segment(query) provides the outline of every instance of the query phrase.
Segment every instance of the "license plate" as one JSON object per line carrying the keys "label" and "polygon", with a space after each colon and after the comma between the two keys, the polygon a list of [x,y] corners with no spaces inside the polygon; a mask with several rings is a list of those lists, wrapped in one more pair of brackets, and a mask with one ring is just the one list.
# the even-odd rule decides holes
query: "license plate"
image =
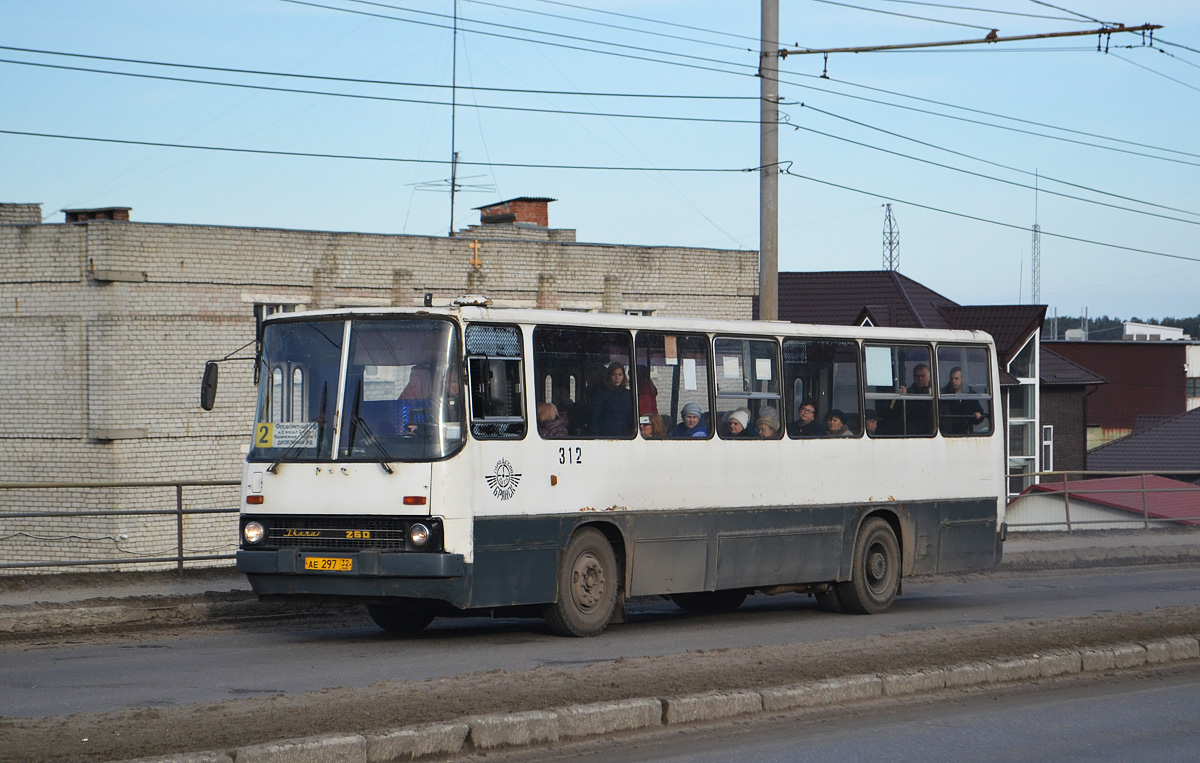
{"label": "license plate", "polygon": [[305,570],[318,571],[332,571],[347,572],[352,571],[353,565],[353,558],[308,557],[307,557],[304,560],[304,566]]}

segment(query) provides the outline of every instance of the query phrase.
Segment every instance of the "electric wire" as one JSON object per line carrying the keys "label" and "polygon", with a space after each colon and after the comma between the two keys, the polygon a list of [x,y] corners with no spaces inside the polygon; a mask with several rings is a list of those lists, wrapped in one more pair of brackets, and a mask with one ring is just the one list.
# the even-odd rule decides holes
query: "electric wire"
{"label": "electric wire", "polygon": [[1142,69],[1162,78],[1170,81],[1192,90],[1200,91],[1200,87],[1158,71],[1152,68],[1125,58],[1115,53],[1110,52],[1109,56],[1135,67]]}
{"label": "electric wire", "polygon": [[[792,172],[790,168],[784,168],[782,174],[822,185],[918,208],[938,213],[1028,233],[1029,227],[1005,222],[909,201],[885,194],[876,193]],[[1200,263],[1200,258],[1174,254],[1087,239],[1053,232],[1042,229],[1041,235],[1063,240],[1136,253],[1186,261]]]}
{"label": "electric wire", "polygon": [[665,33],[639,29],[632,27],[584,19],[577,17],[538,11],[484,0],[463,0],[467,3],[564,20],[653,36],[741,51],[752,50],[747,47],[715,42]]}
{"label": "electric wire", "polygon": [[[452,161],[443,159],[424,159],[313,152],[289,151],[273,149],[256,149],[125,139],[13,130],[0,128],[0,134],[20,136],[122,145],[159,147],[243,154],[400,163],[415,163],[437,165],[449,165]],[[758,167],[738,168],[672,167],[644,167],[524,163],[500,162],[487,163],[483,162],[458,161],[459,166],[487,166],[528,169],[645,172],[709,173],[752,173],[760,171]]]}
{"label": "electric wire", "polygon": [[756,43],[760,41],[758,37],[749,36],[692,26],[675,22],[671,22],[591,7],[564,2],[557,0],[533,0],[545,4],[571,8],[601,14],[668,26],[736,38],[750,40]]}
{"label": "electric wire", "polygon": [[1099,20],[1062,7],[1051,4],[1042,0],[1029,0],[1036,4],[1076,16],[1084,20],[1094,23],[1102,24],[1106,23]]}
{"label": "electric wire", "polygon": [[[147,79],[274,92],[362,100],[450,107],[451,103],[443,101],[327,91],[217,81],[80,67],[0,58],[1,63]],[[643,115],[615,112],[595,112],[550,108],[493,105],[477,104],[459,104],[469,108],[559,115],[595,116],[612,118],[755,125],[759,124],[758,120],[662,115]]]}
{"label": "electric wire", "polygon": [[1001,178],[906,154],[800,125],[788,123],[796,130],[802,131],[891,155],[897,157],[962,174],[1028,190],[1037,190],[1041,193],[1094,205],[1191,225],[1200,225],[1200,220],[1190,220],[1159,213],[1136,209],[1115,204],[1059,192],[1044,188],[1038,188],[1034,185]]}
{"label": "electric wire", "polygon": [[[490,26],[576,41],[609,46],[644,53],[652,53],[703,62],[745,67],[753,70],[757,70],[757,64],[740,64],[699,56],[574,36],[459,17],[458,24],[469,23]],[[577,45],[538,40],[501,33],[473,29],[464,31],[460,26],[460,31],[525,42],[547,45],[596,53],[664,63],[671,63],[634,54],[584,48]],[[449,25],[327,5],[306,0],[276,0],[280,2],[334,11],[367,16],[444,29],[452,29]],[[441,18],[453,18],[445,14],[423,11],[366,0],[344,0],[356,4],[384,8],[391,10]]]}
{"label": "electric wire", "polygon": [[192,69],[225,73],[325,81],[344,83],[421,88],[474,90],[486,92],[540,95],[557,95],[591,97],[636,98],[659,99],[758,101],[759,96],[705,95],[662,93],[630,93],[489,87],[481,86],[370,79],[237,68],[78,53],[0,45],[0,50],[25,53],[171,68]]}
{"label": "electric wire", "polygon": [[898,4],[931,7],[943,9],[988,13],[994,15],[1004,15],[1045,20],[1069,21],[1077,23],[1082,23],[1080,19],[1055,16],[1009,11],[995,9],[953,5],[929,2],[922,2],[918,0],[881,0],[879,1]]}
{"label": "electric wire", "polygon": [[1180,44],[1167,41],[1159,37],[1155,38],[1155,42],[1173,47],[1177,47],[1191,52],[1200,54],[1200,50]]}
{"label": "electric wire", "polygon": [[[1147,206],[1188,215],[1200,216],[1199,212],[1169,206],[1132,197],[1105,191],[1092,187],[1067,181],[1040,173],[1033,172],[948,148],[859,121],[803,103],[801,107],[838,120],[919,145],[992,166],[1049,181],[1081,190]],[[793,122],[781,122],[786,125],[797,127]]]}
{"label": "electric wire", "polygon": [[[794,73],[790,75],[826,81],[841,85],[932,104],[945,108],[954,109],[1057,131],[1081,135],[1120,144],[1131,145],[1158,151],[1200,158],[1199,154],[1077,130],[939,101],[832,78]],[[417,87],[436,87],[447,88],[451,86],[422,83],[411,83],[380,80],[364,80],[358,79],[227,68],[100,56],[0,46],[0,50],[8,50],[85,58],[152,65],[220,71],[268,76],[311,78],[359,83],[407,85]],[[1028,131],[1021,131],[1009,126],[965,119],[957,116],[867,97],[796,82],[782,77],[776,77],[779,83],[836,96],[953,120],[964,121],[997,129],[1015,131],[1034,136],[1058,140],[1063,138]],[[685,96],[665,94],[610,94],[614,97],[660,97],[737,99],[758,100],[753,96]],[[502,92],[535,93],[573,95],[593,95],[577,91],[547,91],[494,88],[485,88],[489,91]],[[159,75],[151,75],[99,70],[103,73],[149,78],[154,78]],[[55,68],[51,65],[5,59],[4,62]],[[206,84],[225,85],[236,87],[252,87],[248,85],[201,81]],[[1164,161],[1173,161],[1168,158],[1133,152],[1136,156],[1148,156]],[[304,93],[338,95],[321,91],[295,91]],[[655,61],[661,63],[687,66],[677,62]],[[1121,152],[1121,148],[1103,147],[1109,150]],[[718,70],[724,73],[738,75],[742,73]],[[1087,147],[1094,144],[1081,143]],[[366,99],[372,96],[358,96]],[[709,71],[708,67],[698,67]],[[281,0],[288,3],[294,0]],[[595,93],[599,97],[605,94]],[[590,114],[603,115],[596,112]]]}
{"label": "electric wire", "polygon": [[810,0],[813,2],[886,15],[968,28],[989,31],[992,27],[931,18],[872,8],[854,5],[834,0]]}

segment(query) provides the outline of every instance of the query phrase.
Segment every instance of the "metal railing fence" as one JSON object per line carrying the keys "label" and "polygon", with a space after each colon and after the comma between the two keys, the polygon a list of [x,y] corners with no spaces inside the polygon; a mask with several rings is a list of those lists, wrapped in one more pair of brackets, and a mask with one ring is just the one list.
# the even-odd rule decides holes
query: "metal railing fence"
{"label": "metal railing fence", "polygon": [[172,488],[174,492],[174,507],[168,508],[95,510],[91,509],[48,511],[0,511],[0,526],[13,520],[32,519],[138,516],[175,516],[176,554],[165,556],[140,556],[106,559],[60,559],[25,562],[0,561],[0,570],[168,563],[174,563],[181,573],[186,562],[193,562],[235,559],[235,554],[187,554],[184,539],[184,517],[191,515],[238,514],[238,507],[204,508],[184,508],[184,488],[211,488],[240,486],[240,480],[167,480],[163,481],[85,481],[63,482],[0,482],[0,496],[14,490],[41,491],[123,489],[149,489]]}
{"label": "metal railing fence", "polygon": [[[1008,503],[1009,512],[1016,503],[1038,497],[1062,497],[1063,518],[1059,520],[1035,522],[1007,523],[1009,528],[1055,527],[1065,525],[1069,534],[1076,526],[1138,524],[1148,530],[1152,524],[1171,524],[1200,523],[1200,510],[1179,516],[1167,516],[1151,513],[1149,496],[1158,494],[1193,493],[1200,497],[1200,485],[1193,484],[1165,487],[1147,487],[1147,477],[1158,476],[1188,481],[1200,478],[1200,472],[1167,470],[1152,472],[1118,471],[1057,471],[1041,472],[1020,476],[1037,478],[1043,487],[1022,493]],[[1089,495],[1138,495],[1140,500],[1133,502],[1141,507],[1140,516],[1125,518],[1116,517],[1090,520],[1071,519],[1071,497],[1085,498]],[[1086,486],[1096,480],[1115,477],[1138,477],[1141,484],[1135,487]],[[1060,478],[1062,485],[1057,489],[1045,489],[1044,482],[1057,483]],[[1121,505],[1116,510],[1136,513],[1136,506]]]}

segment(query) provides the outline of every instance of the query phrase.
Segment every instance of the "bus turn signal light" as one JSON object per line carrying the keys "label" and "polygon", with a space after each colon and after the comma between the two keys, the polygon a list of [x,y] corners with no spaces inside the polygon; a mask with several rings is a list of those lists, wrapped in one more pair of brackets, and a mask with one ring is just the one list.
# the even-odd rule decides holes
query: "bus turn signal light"
{"label": "bus turn signal light", "polygon": [[405,496],[403,499],[403,504],[407,506],[421,506],[426,505],[428,499],[424,496]]}
{"label": "bus turn signal light", "polygon": [[256,505],[263,504],[265,498],[261,495],[248,495],[246,498],[246,503]]}

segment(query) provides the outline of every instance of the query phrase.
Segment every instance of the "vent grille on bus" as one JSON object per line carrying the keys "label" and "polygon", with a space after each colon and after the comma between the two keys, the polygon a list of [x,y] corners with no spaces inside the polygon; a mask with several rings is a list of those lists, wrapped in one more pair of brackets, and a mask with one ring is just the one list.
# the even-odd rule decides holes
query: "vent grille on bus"
{"label": "vent grille on bus", "polygon": [[426,519],[419,520],[431,529],[431,543],[420,549],[413,548],[407,540],[409,528],[417,519],[409,518],[347,517],[327,517],[295,517],[259,519],[266,527],[266,538],[257,548],[294,548],[308,550],[337,551],[348,552],[366,550],[391,551],[432,551],[441,549],[440,524]]}

